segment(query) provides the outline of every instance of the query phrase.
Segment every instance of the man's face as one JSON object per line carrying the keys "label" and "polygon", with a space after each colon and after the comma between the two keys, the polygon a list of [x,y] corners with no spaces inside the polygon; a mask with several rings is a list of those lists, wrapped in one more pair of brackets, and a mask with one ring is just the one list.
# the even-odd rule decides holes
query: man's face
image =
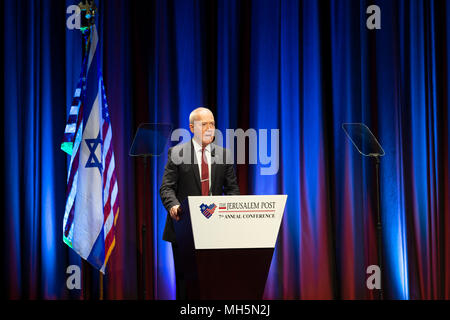
{"label": "man's face", "polygon": [[207,145],[212,142],[214,138],[215,124],[214,117],[212,113],[206,110],[197,113],[196,119],[194,120],[194,124],[190,124],[190,129],[193,134],[194,132],[194,138],[199,142],[201,141],[202,145]]}

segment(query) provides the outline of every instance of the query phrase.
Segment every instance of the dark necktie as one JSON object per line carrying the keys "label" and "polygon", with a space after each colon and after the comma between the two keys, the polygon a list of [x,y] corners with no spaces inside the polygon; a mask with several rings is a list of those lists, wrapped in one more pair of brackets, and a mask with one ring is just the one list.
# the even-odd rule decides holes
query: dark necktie
{"label": "dark necktie", "polygon": [[201,174],[201,182],[202,194],[203,196],[207,196],[209,193],[209,174],[208,165],[206,159],[205,151],[205,147],[202,147]]}

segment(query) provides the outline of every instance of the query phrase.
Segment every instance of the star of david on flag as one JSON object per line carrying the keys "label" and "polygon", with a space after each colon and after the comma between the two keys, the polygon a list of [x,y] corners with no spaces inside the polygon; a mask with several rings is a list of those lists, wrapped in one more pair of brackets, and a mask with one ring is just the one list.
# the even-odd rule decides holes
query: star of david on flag
{"label": "star of david on flag", "polygon": [[85,139],[85,143],[86,143],[90,153],[87,162],[85,166],[91,168],[95,167],[99,169],[101,175],[102,171],[102,164],[99,160],[97,156],[96,152],[99,148],[101,151],[102,141],[100,137],[100,130],[96,139]]}

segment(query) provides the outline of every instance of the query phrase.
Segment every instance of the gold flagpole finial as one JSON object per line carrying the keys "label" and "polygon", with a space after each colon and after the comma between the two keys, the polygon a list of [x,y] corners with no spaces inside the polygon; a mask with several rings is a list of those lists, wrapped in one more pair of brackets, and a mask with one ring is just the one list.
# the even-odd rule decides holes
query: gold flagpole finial
{"label": "gold flagpole finial", "polygon": [[95,17],[97,13],[97,8],[93,0],[82,0],[78,5],[81,11],[81,32],[84,33],[92,27],[95,23]]}

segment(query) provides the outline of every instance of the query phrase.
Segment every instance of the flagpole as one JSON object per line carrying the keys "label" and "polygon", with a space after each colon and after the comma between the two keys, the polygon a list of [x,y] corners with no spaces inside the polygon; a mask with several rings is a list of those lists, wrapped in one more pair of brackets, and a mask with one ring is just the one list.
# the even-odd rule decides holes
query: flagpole
{"label": "flagpole", "polygon": [[[78,6],[82,10],[81,19],[81,27],[80,29],[82,33],[82,61],[89,55],[89,46],[91,39],[92,26],[95,25],[95,17],[97,9],[93,0],[81,0]],[[82,273],[84,288],[83,296],[84,300],[91,300],[93,296],[92,289],[93,291],[92,280],[93,273],[90,264],[86,260],[82,259],[83,272]],[[103,298],[103,279],[100,271],[100,300],[104,299]],[[83,77],[87,77],[86,73]]]}
{"label": "flagpole", "polygon": [[83,300],[90,300],[92,297],[92,283],[90,265],[86,260],[82,259],[82,271],[83,291]]}
{"label": "flagpole", "polygon": [[103,283],[103,278],[104,276],[102,272],[100,270],[99,272],[99,300],[104,300]]}

